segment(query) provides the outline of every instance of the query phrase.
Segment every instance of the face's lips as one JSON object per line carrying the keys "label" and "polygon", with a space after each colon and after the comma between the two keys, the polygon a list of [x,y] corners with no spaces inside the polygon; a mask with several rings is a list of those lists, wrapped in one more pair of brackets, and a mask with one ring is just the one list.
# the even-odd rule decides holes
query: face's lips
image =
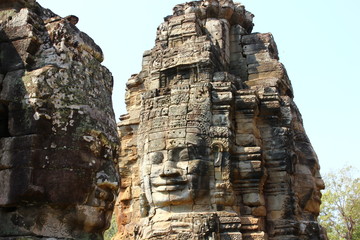
{"label": "face's lips", "polygon": [[176,191],[184,189],[186,187],[187,181],[181,178],[157,178],[159,179],[155,179],[152,183],[152,185],[155,189],[155,190],[159,192],[163,192]]}
{"label": "face's lips", "polygon": [[321,204],[321,199],[322,195],[320,191],[317,191],[313,196],[314,200],[320,202]]}

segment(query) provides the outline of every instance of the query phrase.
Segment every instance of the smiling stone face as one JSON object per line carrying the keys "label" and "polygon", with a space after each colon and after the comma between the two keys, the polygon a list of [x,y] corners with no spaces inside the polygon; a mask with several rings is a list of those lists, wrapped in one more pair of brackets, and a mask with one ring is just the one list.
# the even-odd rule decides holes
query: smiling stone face
{"label": "smiling stone face", "polygon": [[[209,176],[208,172],[210,160],[209,130],[211,125],[211,91],[209,83],[195,83],[196,79],[191,73],[193,69],[171,69],[166,73],[170,75],[164,81],[164,88],[157,90],[149,90],[143,93],[141,104],[142,109],[139,130],[141,134],[137,140],[137,144],[140,158],[142,188],[148,203],[153,207],[161,207],[187,205],[191,207],[197,199],[209,193]],[[172,84],[171,88],[166,87],[166,84]],[[175,79],[180,81],[173,81]]]}
{"label": "smiling stone face", "polygon": [[151,188],[147,197],[156,207],[162,207],[172,205],[190,204],[198,197],[202,196],[208,188],[207,171],[207,162],[204,156],[198,150],[202,147],[190,144],[161,151],[153,152],[147,154],[147,158],[143,161],[145,172],[143,173],[144,177],[148,182],[144,184]]}

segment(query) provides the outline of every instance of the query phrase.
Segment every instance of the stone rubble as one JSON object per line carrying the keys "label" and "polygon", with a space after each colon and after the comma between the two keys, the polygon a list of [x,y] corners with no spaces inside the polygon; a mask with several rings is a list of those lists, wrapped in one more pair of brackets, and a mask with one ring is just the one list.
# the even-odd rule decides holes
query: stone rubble
{"label": "stone rubble", "polygon": [[111,99],[113,80],[111,73],[102,65],[103,55],[101,50],[92,39],[67,20],[56,15],[49,10],[43,8],[33,0],[1,0],[0,7],[0,239],[102,239],[103,231],[109,226],[118,186],[118,174],[113,161],[116,157],[119,139]]}
{"label": "stone rubble", "polygon": [[126,85],[127,90],[125,99],[128,113],[122,116],[118,125],[121,141],[118,166],[121,178],[120,192],[115,207],[119,229],[116,239],[232,239],[255,240],[327,239],[317,221],[321,195],[320,190],[325,188],[319,172],[318,159],[304,130],[300,113],[293,100],[293,90],[285,68],[279,61],[277,47],[271,33],[252,33],[254,15],[247,11],[243,5],[229,0],[201,0],[176,5],[171,16],[166,17],[158,29],[154,48],[144,53],[141,72],[131,76]]}

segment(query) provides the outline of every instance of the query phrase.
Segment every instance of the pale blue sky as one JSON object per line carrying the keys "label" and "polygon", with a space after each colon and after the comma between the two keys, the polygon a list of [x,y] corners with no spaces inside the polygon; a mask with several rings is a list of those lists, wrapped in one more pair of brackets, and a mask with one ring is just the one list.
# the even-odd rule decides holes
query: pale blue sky
{"label": "pale blue sky", "polygon": [[[320,160],[322,174],[340,168],[346,164],[352,165],[360,170],[360,154],[356,151],[359,146],[360,129],[359,124],[360,108],[357,103],[360,89],[360,78],[358,73],[360,53],[360,32],[359,28],[360,20],[360,0],[344,0],[340,1],[330,0],[242,0],[247,10],[255,14],[255,27],[253,32],[272,32],[277,43],[280,55],[280,60],[286,67],[294,88],[296,102],[302,114],[306,131]],[[71,14],[78,16],[80,20],[77,26],[80,30],[90,35],[103,50],[105,57],[104,65],[108,67],[114,76],[115,82],[113,97],[113,103],[117,118],[126,112],[124,104],[124,94],[125,84],[130,75],[140,71],[143,51],[153,48],[155,38],[156,28],[162,22],[164,17],[171,14],[173,6],[184,1],[178,0],[139,0],[135,1],[125,0],[106,0],[102,1],[88,0],[37,0],[41,5],[64,17]]]}

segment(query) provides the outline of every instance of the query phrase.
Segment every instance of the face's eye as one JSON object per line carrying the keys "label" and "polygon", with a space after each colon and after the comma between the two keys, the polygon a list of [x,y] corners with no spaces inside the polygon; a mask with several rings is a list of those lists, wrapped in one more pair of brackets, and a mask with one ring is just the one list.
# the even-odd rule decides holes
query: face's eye
{"label": "face's eye", "polygon": [[150,157],[150,159],[151,163],[155,164],[159,164],[163,162],[164,156],[162,152],[154,152],[156,153],[151,153],[149,157]]}
{"label": "face's eye", "polygon": [[201,146],[197,146],[192,145],[188,146],[188,151],[189,159],[203,159],[204,153],[203,155],[203,150]]}
{"label": "face's eye", "polygon": [[185,148],[179,152],[179,160],[182,161],[188,161],[189,159],[189,155],[188,150],[189,149]]}

